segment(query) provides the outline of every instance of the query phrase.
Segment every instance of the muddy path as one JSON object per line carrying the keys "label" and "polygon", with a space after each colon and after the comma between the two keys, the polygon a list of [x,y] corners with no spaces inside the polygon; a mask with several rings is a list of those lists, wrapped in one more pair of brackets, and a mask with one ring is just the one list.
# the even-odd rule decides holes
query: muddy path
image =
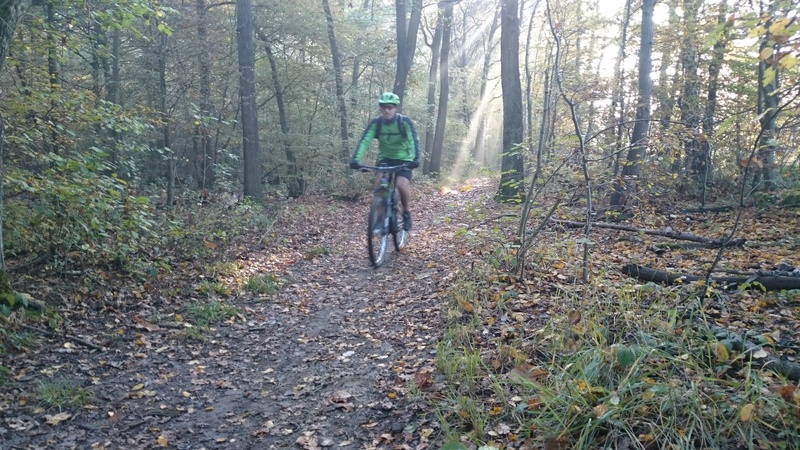
{"label": "muddy path", "polygon": [[[188,339],[181,324],[144,319],[169,316],[190,298],[159,298],[155,287],[144,293],[146,301],[84,311],[89,330],[74,325],[69,334],[105,344],[100,352],[55,336],[49,337],[45,346],[19,354],[3,364],[11,368],[10,382],[3,386],[0,449],[168,448],[185,449],[355,448],[434,448],[440,433],[435,416],[409,391],[416,377],[426,377],[433,372],[436,347],[443,331],[442,292],[456,270],[466,264],[454,231],[471,227],[463,204],[481,204],[490,198],[492,188],[487,179],[458,190],[439,190],[431,185],[416,185],[415,226],[408,247],[401,253],[392,253],[384,266],[376,271],[368,263],[362,229],[366,217],[367,199],[353,203],[338,202],[322,196],[311,196],[285,208],[265,244],[263,234],[254,234],[237,242],[233,255],[244,276],[270,271],[282,279],[282,288],[276,295],[262,296],[241,292],[223,300],[239,308],[238,318],[213,326],[202,340]],[[90,390],[93,398],[86,406],[59,411],[38,407],[32,400],[39,378],[66,380]]]}

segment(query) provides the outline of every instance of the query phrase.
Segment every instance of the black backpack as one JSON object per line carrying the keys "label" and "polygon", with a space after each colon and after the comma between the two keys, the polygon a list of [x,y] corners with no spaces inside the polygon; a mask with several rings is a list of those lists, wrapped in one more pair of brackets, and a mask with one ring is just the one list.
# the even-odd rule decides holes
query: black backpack
{"label": "black backpack", "polygon": [[[407,133],[404,122],[405,122],[405,117],[398,113],[395,116],[396,120],[398,123],[398,127],[400,134],[404,138],[402,139],[407,139]],[[379,116],[376,121],[375,139],[377,139],[380,135],[383,119]]]}

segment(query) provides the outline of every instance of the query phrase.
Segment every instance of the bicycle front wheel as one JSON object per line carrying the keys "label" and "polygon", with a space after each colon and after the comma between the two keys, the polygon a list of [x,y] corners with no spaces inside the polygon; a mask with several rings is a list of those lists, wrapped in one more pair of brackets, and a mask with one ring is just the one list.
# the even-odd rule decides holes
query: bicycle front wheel
{"label": "bicycle front wheel", "polygon": [[398,192],[394,190],[393,197],[394,201],[393,202],[394,212],[393,216],[394,220],[392,221],[394,226],[392,230],[393,241],[395,250],[399,252],[403,248],[405,247],[408,234],[404,227],[401,203]]}
{"label": "bicycle front wheel", "polygon": [[381,266],[385,260],[387,251],[388,237],[387,217],[385,201],[380,197],[375,197],[372,201],[370,208],[368,217],[367,240],[369,257],[374,267],[377,268]]}

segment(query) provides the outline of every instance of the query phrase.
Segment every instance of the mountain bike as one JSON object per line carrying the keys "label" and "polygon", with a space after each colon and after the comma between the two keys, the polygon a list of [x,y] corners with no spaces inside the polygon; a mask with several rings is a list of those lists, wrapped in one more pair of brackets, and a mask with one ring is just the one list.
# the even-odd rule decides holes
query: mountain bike
{"label": "mountain bike", "polygon": [[395,250],[399,251],[405,246],[408,234],[403,228],[402,206],[399,194],[395,186],[396,172],[408,167],[404,164],[394,166],[370,166],[362,165],[360,171],[376,171],[379,175],[379,182],[372,200],[368,214],[367,243],[369,257],[374,267],[378,268],[385,262],[389,236],[391,234]]}

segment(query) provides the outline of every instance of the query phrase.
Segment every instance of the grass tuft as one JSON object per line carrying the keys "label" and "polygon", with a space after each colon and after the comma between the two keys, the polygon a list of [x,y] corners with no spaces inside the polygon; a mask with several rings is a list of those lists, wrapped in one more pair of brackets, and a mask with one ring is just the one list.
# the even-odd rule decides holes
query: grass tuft
{"label": "grass tuft", "polygon": [[800,389],[751,363],[746,354],[738,353],[718,338],[701,317],[690,323],[681,322],[674,291],[650,286],[613,288],[585,286],[580,296],[562,289],[546,302],[530,302],[530,296],[515,291],[519,286],[475,274],[457,277],[450,289],[446,318],[449,324],[437,351],[436,367],[445,381],[445,394],[430,398],[449,440],[469,441],[479,446],[497,443],[529,442],[533,447],[582,449],[614,448],[787,448],[786,442],[800,442]]}

